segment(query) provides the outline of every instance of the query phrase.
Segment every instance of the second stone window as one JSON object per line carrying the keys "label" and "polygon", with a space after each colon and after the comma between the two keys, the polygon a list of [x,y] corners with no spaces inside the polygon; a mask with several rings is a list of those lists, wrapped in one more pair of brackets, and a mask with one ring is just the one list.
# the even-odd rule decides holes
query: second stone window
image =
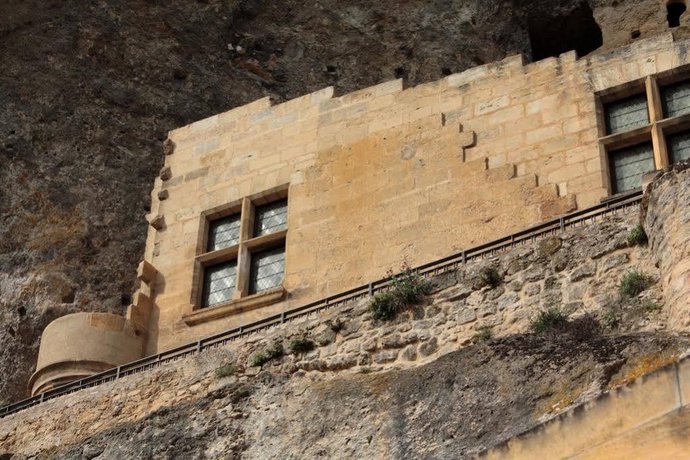
{"label": "second stone window", "polygon": [[623,88],[616,88],[601,96],[601,107],[603,134],[600,140],[608,159],[609,190],[611,194],[623,193],[638,189],[642,186],[642,178],[644,174],[680,161],[690,159],[690,79],[681,77],[682,73],[663,76],[650,76],[643,82],[634,83]]}

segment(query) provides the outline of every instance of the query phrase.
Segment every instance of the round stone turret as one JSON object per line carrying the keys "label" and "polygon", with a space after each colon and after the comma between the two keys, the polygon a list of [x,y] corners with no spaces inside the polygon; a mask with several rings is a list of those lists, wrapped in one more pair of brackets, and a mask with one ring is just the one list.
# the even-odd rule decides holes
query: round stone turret
{"label": "round stone turret", "polygon": [[60,385],[95,374],[142,357],[143,341],[135,332],[129,323],[123,316],[106,313],[76,313],[61,317],[50,323],[42,334],[36,371],[28,381],[32,396],[38,394]]}

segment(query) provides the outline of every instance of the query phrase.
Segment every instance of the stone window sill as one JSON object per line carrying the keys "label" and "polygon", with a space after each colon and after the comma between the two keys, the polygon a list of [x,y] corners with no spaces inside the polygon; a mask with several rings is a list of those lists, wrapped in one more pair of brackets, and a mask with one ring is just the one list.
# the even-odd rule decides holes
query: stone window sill
{"label": "stone window sill", "polygon": [[183,316],[183,320],[186,324],[191,326],[252,310],[278,302],[285,297],[286,291],[282,286],[225,303],[217,306],[196,310],[189,314]]}

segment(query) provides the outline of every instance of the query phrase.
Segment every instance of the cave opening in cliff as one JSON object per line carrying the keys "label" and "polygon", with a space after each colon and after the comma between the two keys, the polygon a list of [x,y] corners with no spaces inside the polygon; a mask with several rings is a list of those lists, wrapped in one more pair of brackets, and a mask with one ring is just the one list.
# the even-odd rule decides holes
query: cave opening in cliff
{"label": "cave opening in cliff", "polygon": [[680,18],[682,14],[686,11],[686,6],[684,1],[670,1],[667,5],[667,19],[669,27],[672,28],[680,26]]}
{"label": "cave opening in cliff", "polygon": [[567,14],[555,16],[537,16],[528,18],[528,30],[533,60],[537,61],[549,57],[556,57],[562,53],[572,50],[576,51],[579,56],[584,56],[602,46],[603,40],[601,28],[595,21],[591,7],[584,1],[578,7]]}

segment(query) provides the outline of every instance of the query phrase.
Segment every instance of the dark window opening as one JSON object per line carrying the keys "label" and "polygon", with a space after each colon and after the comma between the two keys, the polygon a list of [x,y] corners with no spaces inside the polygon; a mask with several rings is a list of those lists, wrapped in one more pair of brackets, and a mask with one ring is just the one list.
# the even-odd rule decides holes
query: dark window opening
{"label": "dark window opening", "polygon": [[575,50],[579,56],[583,56],[599,48],[603,43],[602,32],[595,20],[590,5],[583,3],[567,15],[551,17],[547,16],[533,17],[528,20],[528,28],[533,60],[537,61],[549,57],[554,57],[571,50]]}
{"label": "dark window opening", "polygon": [[667,19],[669,27],[672,28],[680,26],[680,18],[682,14],[686,11],[686,6],[684,2],[672,2],[667,5]]}
{"label": "dark window opening", "polygon": [[269,204],[257,207],[255,213],[255,224],[253,238],[287,229],[287,199],[283,199]]}
{"label": "dark window opening", "polygon": [[606,133],[611,134],[627,131],[649,124],[649,116],[647,104],[647,95],[644,93],[606,104],[604,107],[605,111]]}
{"label": "dark window opening", "polygon": [[649,141],[645,143],[611,152],[609,152],[609,165],[611,176],[612,193],[621,193],[637,189],[642,187],[642,176],[646,173],[655,170],[652,145]]}
{"label": "dark window opening", "polygon": [[209,235],[207,247],[207,251],[213,251],[223,249],[238,244],[240,236],[240,214],[235,214],[230,216],[212,221],[209,226]]}
{"label": "dark window opening", "polygon": [[204,278],[203,295],[203,306],[208,307],[223,303],[232,300],[235,291],[237,278],[237,262],[234,260],[205,268]]}
{"label": "dark window opening", "polygon": [[665,117],[674,117],[684,115],[690,113],[690,80],[686,80],[662,88],[661,91],[663,112]]}
{"label": "dark window opening", "polygon": [[250,280],[249,293],[252,294],[258,293],[275,288],[281,285],[284,276],[285,266],[285,248],[281,246],[277,248],[265,251],[254,253],[251,259]]}
{"label": "dark window opening", "polygon": [[690,132],[684,132],[667,137],[667,143],[669,154],[669,159],[672,164],[678,163],[678,162],[690,160]]}

